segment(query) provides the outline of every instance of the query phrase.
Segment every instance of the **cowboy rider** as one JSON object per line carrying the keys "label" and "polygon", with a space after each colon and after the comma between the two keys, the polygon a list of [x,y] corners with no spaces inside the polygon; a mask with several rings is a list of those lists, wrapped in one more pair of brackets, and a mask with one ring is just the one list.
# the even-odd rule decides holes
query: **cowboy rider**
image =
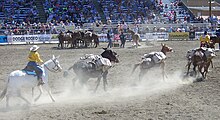
{"label": "cowboy rider", "polygon": [[27,66],[31,66],[34,70],[36,72],[39,83],[38,85],[42,85],[45,84],[42,78],[43,71],[41,66],[39,64],[43,63],[43,61],[40,57],[40,54],[36,51],[40,48],[38,47],[40,46],[34,45],[30,48],[30,51],[28,57],[28,61],[29,61],[27,65]]}
{"label": "cowboy rider", "polygon": [[200,36],[200,47],[204,47],[204,45],[207,47],[209,47],[210,41],[211,43],[210,37],[207,32],[206,30],[204,33],[204,35]]}

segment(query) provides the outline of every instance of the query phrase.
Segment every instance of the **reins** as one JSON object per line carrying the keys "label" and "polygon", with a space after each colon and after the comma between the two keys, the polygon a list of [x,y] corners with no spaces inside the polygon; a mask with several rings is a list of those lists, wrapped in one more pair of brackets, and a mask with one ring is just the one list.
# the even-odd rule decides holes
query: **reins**
{"label": "reins", "polygon": [[[56,62],[52,59],[51,59],[55,65],[56,66],[52,68],[52,71],[45,63],[44,66],[51,72],[57,73],[59,69],[58,63],[57,65]],[[57,68],[57,69],[54,68],[58,67]]]}

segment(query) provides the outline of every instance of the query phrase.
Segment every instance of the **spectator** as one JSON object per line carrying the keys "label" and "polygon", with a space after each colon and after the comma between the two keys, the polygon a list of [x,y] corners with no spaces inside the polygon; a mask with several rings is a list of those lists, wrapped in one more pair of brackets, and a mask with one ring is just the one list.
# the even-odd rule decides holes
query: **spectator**
{"label": "spectator", "polygon": [[119,35],[121,42],[121,43],[120,47],[123,48],[124,48],[126,40],[125,36],[123,32],[121,32],[120,37]]}
{"label": "spectator", "polygon": [[112,41],[110,33],[110,31],[108,29],[107,35],[108,43],[107,48],[111,48],[112,46]]}

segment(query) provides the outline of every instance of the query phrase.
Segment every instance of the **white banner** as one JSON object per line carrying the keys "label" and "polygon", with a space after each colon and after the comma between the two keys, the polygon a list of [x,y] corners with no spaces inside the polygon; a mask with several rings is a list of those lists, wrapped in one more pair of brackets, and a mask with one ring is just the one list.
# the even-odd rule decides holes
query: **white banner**
{"label": "white banner", "polygon": [[52,40],[51,39],[51,35],[49,34],[40,34],[38,35],[13,35],[7,36],[8,43],[12,43],[23,42],[44,42]]}

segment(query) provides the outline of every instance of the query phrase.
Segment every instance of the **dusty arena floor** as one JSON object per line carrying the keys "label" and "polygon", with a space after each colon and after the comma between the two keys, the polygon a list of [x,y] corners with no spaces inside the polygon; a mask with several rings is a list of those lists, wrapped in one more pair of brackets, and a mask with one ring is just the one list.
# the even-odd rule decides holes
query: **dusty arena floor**
{"label": "dusty arena floor", "polygon": [[[161,71],[157,69],[151,71],[146,75],[141,83],[138,83],[138,75],[139,69],[136,69],[135,74],[131,75],[131,72],[134,64],[139,62],[141,57],[144,53],[148,53],[152,51],[160,51],[161,47],[159,42],[142,43],[141,47],[136,49],[130,48],[131,43],[127,43],[126,48],[122,49],[118,48],[112,48],[119,54],[120,63],[114,65],[114,67],[109,70],[108,81],[108,91],[104,93],[102,83],[97,92],[98,93],[93,93],[96,83],[96,79],[89,80],[87,88],[81,89],[73,89],[71,79],[75,76],[73,71],[69,71],[70,76],[66,78],[63,77],[63,72],[69,68],[76,61],[85,54],[99,54],[103,51],[100,47],[105,47],[107,43],[102,43],[99,48],[83,49],[68,49],[60,50],[56,48],[57,44],[38,45],[42,48],[38,49],[44,61],[48,60],[54,55],[60,55],[59,61],[63,69],[61,73],[50,73],[49,78],[49,84],[56,101],[55,103],[51,102],[46,91],[39,101],[30,106],[25,104],[25,102],[16,97],[10,100],[11,106],[10,110],[5,108],[5,97],[0,103],[0,120],[52,120],[56,119],[61,120],[84,119],[102,120],[107,119],[122,120],[132,120],[143,119],[154,120],[161,119],[166,120],[177,119],[188,120],[192,119],[199,120],[210,120],[219,119],[220,117],[219,110],[220,112],[220,63],[220,56],[218,51],[215,59],[214,57],[214,68],[211,68],[207,79],[201,82],[193,82],[194,78],[183,79],[186,69],[185,67],[186,61],[185,55],[187,50],[197,47],[199,45],[198,41],[164,41],[162,42],[173,48],[175,52],[167,54],[166,67],[166,72],[168,76],[164,82],[161,78]],[[0,67],[0,93],[4,89],[9,73],[15,70],[24,68],[27,62],[28,51],[31,45],[9,45],[7,46],[0,46]],[[31,101],[31,88],[24,88],[22,91],[25,97]],[[35,96],[39,93],[37,89]]]}

